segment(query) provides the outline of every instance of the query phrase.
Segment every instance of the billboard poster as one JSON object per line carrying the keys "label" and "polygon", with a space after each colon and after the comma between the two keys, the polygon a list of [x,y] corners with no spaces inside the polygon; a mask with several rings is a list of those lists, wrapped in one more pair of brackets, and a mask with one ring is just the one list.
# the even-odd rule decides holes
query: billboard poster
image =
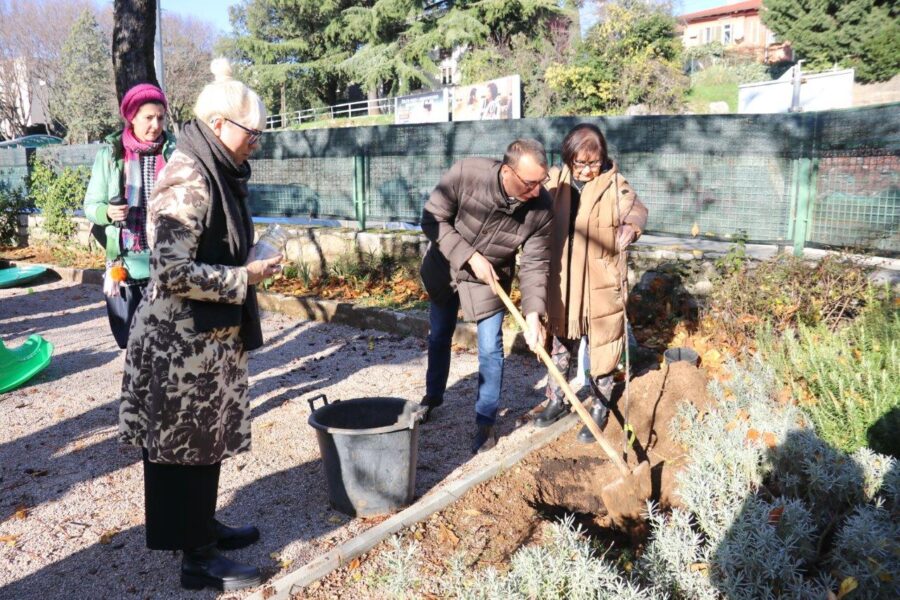
{"label": "billboard poster", "polygon": [[428,123],[449,121],[449,95],[447,89],[395,98],[395,124]]}
{"label": "billboard poster", "polygon": [[505,77],[467,86],[459,86],[454,89],[453,97],[452,121],[488,120],[497,119],[513,119],[521,117],[521,83],[519,74]]}

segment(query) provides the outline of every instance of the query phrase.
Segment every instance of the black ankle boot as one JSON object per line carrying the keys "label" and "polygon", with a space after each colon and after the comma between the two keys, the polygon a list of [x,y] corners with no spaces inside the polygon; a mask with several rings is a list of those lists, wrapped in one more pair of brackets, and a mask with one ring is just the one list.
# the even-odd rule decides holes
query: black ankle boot
{"label": "black ankle boot", "polygon": [[[590,418],[597,424],[598,428],[602,430],[606,423],[609,413],[609,409],[604,405],[599,400],[595,399],[592,404],[590,411]],[[582,443],[591,443],[595,441],[595,437],[585,424],[577,436],[578,441]]]}
{"label": "black ankle boot", "polygon": [[570,411],[568,403],[560,399],[551,399],[543,411],[538,414],[534,419],[534,425],[539,428],[547,427],[556,422]]}
{"label": "black ankle boot", "polygon": [[493,425],[483,425],[479,424],[475,435],[473,439],[472,448],[472,454],[480,454],[488,451],[495,447],[497,442]]}
{"label": "black ankle boot", "polygon": [[425,414],[421,421],[423,423],[428,422],[435,408],[439,407],[443,402],[443,398],[438,399],[427,395],[425,395],[420,402],[420,406],[425,407]]}
{"label": "black ankle boot", "polygon": [[223,550],[233,550],[246,547],[258,541],[260,536],[259,530],[255,526],[231,527],[216,520],[214,522],[215,532],[217,539],[217,548]]}
{"label": "black ankle boot", "polygon": [[261,574],[258,568],[236,562],[220,554],[213,543],[200,548],[184,551],[181,568],[181,584],[184,588],[197,590],[210,587],[223,591],[230,591],[260,585],[262,581]]}

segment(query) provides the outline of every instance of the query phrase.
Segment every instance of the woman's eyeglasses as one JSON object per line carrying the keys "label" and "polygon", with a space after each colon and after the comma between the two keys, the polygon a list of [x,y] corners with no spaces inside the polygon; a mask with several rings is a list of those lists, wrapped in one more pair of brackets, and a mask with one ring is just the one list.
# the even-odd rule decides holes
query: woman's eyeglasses
{"label": "woman's eyeglasses", "polygon": [[260,138],[263,132],[259,130],[246,127],[228,118],[224,118],[224,120],[236,126],[249,134],[248,143],[252,145],[256,143]]}
{"label": "woman's eyeglasses", "polygon": [[586,161],[574,160],[573,165],[576,170],[580,171],[587,167],[591,169],[595,169],[600,168],[602,161],[599,159],[592,161]]}

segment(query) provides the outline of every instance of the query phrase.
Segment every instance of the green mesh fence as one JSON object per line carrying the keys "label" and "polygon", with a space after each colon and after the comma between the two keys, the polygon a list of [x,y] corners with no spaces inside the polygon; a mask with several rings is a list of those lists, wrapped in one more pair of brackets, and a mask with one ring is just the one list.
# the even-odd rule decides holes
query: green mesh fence
{"label": "green mesh fence", "polygon": [[26,149],[22,148],[12,148],[10,149],[0,149],[0,188],[23,189],[27,187],[29,173],[27,160]]}
{"label": "green mesh fence", "polygon": [[[419,222],[422,207],[443,172],[455,161],[466,156],[501,157],[508,143],[517,137],[533,137],[542,141],[557,164],[562,137],[578,122],[595,122],[607,135],[610,153],[650,210],[648,232],[689,237],[695,223],[704,237],[727,238],[742,234],[752,241],[791,244],[798,249],[806,245],[849,246],[900,253],[900,169],[900,103],[878,107],[803,114],[556,118],[274,132],[263,135],[260,152],[252,159],[251,207],[257,216],[334,218],[346,220]],[[90,164],[99,145],[50,147],[37,152],[51,154],[63,165]],[[2,169],[22,168],[0,150],[0,179],[7,177]]]}

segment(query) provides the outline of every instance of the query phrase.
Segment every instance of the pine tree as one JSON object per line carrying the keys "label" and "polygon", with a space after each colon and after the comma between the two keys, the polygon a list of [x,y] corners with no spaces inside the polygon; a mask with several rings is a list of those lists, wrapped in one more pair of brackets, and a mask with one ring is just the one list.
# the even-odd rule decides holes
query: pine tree
{"label": "pine tree", "polygon": [[54,113],[66,125],[68,141],[76,143],[86,143],[97,140],[116,125],[112,66],[109,52],[99,25],[91,11],[86,9],[74,24],[61,53],[61,76],[51,101]]}
{"label": "pine tree", "polygon": [[894,0],[820,0],[813,2],[806,0],[765,0],[762,20],[781,39],[790,41],[797,57],[804,60],[808,69],[826,69],[836,65],[847,68],[854,68],[856,79],[863,82],[887,80],[900,72],[900,5]]}
{"label": "pine tree", "polygon": [[269,105],[278,106],[280,96],[282,111],[318,104],[335,104],[351,84],[358,84],[370,98],[430,87],[439,71],[437,60],[440,50],[448,51],[464,45],[470,50],[500,48],[511,52],[514,39],[523,35],[536,38],[548,36],[550,22],[564,13],[556,0],[338,0],[327,2],[316,0],[250,0],[230,10],[237,35],[222,47],[239,62],[251,65],[252,81]]}

